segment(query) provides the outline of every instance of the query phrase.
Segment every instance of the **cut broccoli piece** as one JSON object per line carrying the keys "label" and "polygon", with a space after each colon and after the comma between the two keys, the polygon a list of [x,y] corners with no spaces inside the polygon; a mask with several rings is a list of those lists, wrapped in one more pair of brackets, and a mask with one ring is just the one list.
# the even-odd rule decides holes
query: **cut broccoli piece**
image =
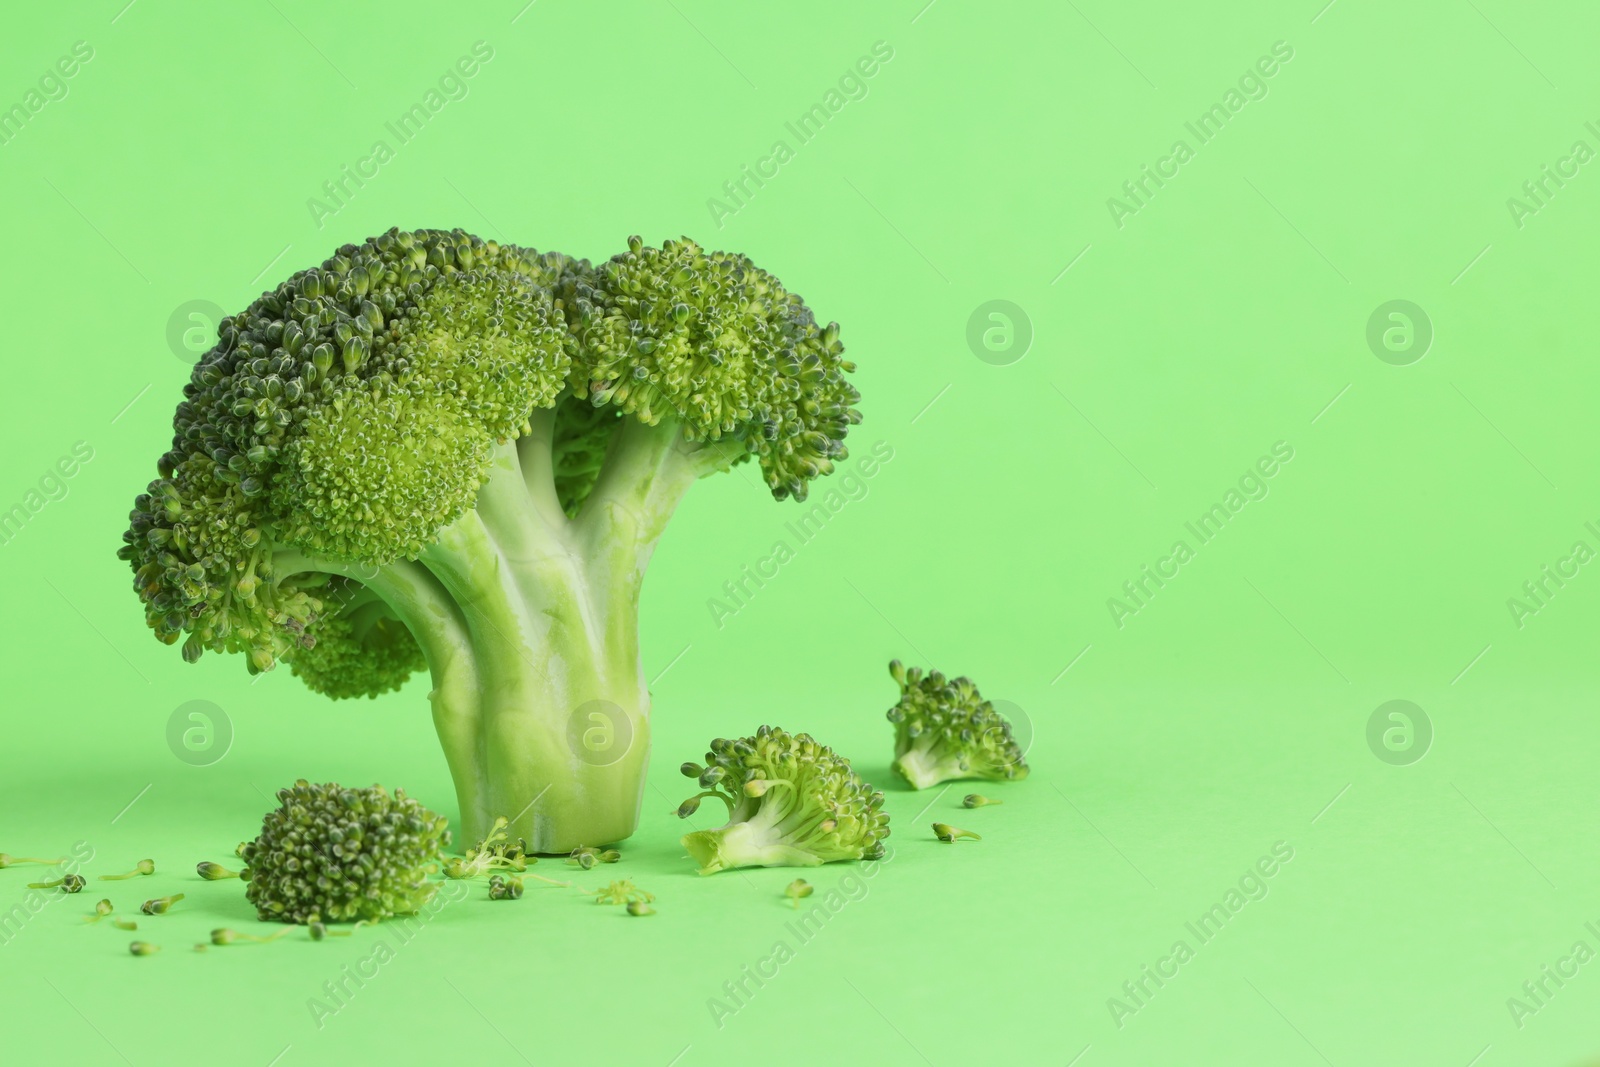
{"label": "cut broccoli piece", "polygon": [[428,880],[450,838],[447,819],[432,812],[399,789],[392,795],[381,786],[349,790],[335,783],[313,785],[303,779],[277,793],[281,805],[265,815],[260,835],[243,850],[247,896],[262,920],[294,923],[372,921],[414,913],[433,897],[437,886]]}
{"label": "cut broccoli piece", "polygon": [[918,790],[948,781],[966,778],[1021,780],[1030,772],[1020,748],[1014,741],[1009,723],[980,694],[975,684],[965,676],[947,680],[941,672],[906,668],[898,659],[890,662],[890,672],[902,690],[899,702],[886,713],[896,732],[894,770]]}
{"label": "cut broccoli piece", "polygon": [[685,776],[697,778],[704,791],[684,802],[677,811],[685,819],[697,809],[702,798],[713,795],[728,805],[729,822],[719,829],[691,832],[680,840],[705,875],[740,866],[815,866],[832,861],[882,858],[890,817],[882,811],[883,796],[855,774],[848,761],[804,733],[792,735],[776,727],[762,726],[755,736],[735,740],[715,739],[705,767],[689,762],[680,767]]}

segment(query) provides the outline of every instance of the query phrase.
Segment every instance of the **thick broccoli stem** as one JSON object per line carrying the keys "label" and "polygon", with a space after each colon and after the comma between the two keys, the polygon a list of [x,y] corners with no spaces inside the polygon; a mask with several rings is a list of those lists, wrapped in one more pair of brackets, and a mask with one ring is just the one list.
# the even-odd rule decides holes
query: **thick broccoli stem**
{"label": "thick broccoli stem", "polygon": [[[535,852],[566,852],[579,845],[609,844],[629,836],[637,824],[649,751],[649,696],[639,657],[638,600],[646,566],[667,521],[691,483],[727,463],[683,439],[675,423],[649,427],[628,419],[616,435],[596,486],[577,519],[569,521],[546,486],[552,474],[546,435],[554,423],[541,417],[523,441],[497,449],[489,478],[479,493],[476,509],[448,528],[420,560],[461,605],[479,674],[478,735],[469,755],[483,789],[475,812],[462,797],[464,837],[479,840],[499,814],[512,819],[509,833]],[[447,751],[464,747],[440,733]]]}
{"label": "thick broccoli stem", "polygon": [[675,423],[653,426],[626,419],[614,439],[594,491],[576,519],[567,519],[552,488],[547,435],[554,422],[536,413],[532,434],[498,447],[474,508],[444,530],[418,560],[368,568],[305,560],[298,568],[328,570],[365,583],[415,635],[431,670],[434,721],[457,788],[464,841],[481,841],[499,815],[510,819],[509,833],[535,852],[564,853],[580,845],[604,845],[629,837],[638,823],[649,751],[649,696],[639,657],[638,600],[647,563],[678,502],[695,479],[726,466],[729,449],[714,451],[685,441]]}
{"label": "thick broccoli stem", "polygon": [[948,751],[945,746],[926,743],[912,747],[894,761],[892,768],[909,782],[916,789],[925,789],[948,780],[966,777],[969,772],[960,753]]}
{"label": "thick broccoli stem", "polygon": [[737,867],[756,866],[821,866],[826,860],[817,853],[786,844],[777,828],[769,823],[750,821],[733,823],[719,829],[696,831],[683,836],[680,843],[700,867],[699,874],[706,875]]}

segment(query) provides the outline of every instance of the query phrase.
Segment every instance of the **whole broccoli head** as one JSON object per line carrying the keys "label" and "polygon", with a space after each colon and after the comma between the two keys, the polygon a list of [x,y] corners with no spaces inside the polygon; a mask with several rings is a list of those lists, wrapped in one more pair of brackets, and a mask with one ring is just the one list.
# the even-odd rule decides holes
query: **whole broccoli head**
{"label": "whole broccoli head", "polygon": [[882,858],[890,818],[882,809],[883,795],[864,782],[846,759],[804,733],[794,734],[763,725],[753,737],[713,740],[704,765],[686,763],[680,768],[687,777],[697,778],[704,791],[685,801],[677,811],[683,819],[694,813],[704,797],[717,797],[729,806],[729,823],[717,829],[689,833],[680,840],[705,875],[740,866],[815,866],[832,861]]}
{"label": "whole broccoli head", "polygon": [[899,702],[886,713],[896,732],[894,770],[915,788],[922,789],[947,781],[968,778],[1020,780],[1030,772],[1023,753],[1013,738],[1010,724],[980,695],[975,683],[964,677],[949,679],[936,670],[925,673],[919,668],[906,669],[898,659],[890,662],[890,672],[902,690]]}
{"label": "whole broccoli head", "polygon": [[[648,741],[648,695],[639,662],[636,607],[646,565],[678,501],[697,478],[755,459],[774,498],[799,498],[845,454],[844,435],[859,418],[836,323],[820,327],[802,300],[740,254],[706,251],[688,239],[653,248],[631,237],[627,251],[600,265],[450,231],[393,229],[296,274],[220,324],[217,343],[194,368],[155,479],[136,500],[120,556],[131,564],[150,628],[193,662],[209,651],[242,653],[252,674],[285,662],[312,689],[338,699],[394,691],[424,665],[433,673],[433,716],[457,786],[466,836],[481,839],[498,813],[521,812],[513,829],[535,851],[561,852],[627,837],[637,820]],[[613,739],[615,750],[582,749],[569,738]]]}
{"label": "whole broccoli head", "polygon": [[260,836],[243,847],[247,899],[256,907],[260,920],[296,923],[373,921],[414,913],[432,898],[437,885],[427,879],[450,840],[448,821],[397,789],[392,796],[382,786],[349,790],[335,783],[315,784],[299,779],[292,787],[278,790],[279,807],[265,815]]}

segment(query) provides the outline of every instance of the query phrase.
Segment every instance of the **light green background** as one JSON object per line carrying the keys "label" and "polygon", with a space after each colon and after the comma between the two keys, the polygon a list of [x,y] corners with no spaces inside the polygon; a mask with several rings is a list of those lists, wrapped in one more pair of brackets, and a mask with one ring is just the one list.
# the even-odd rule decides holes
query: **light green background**
{"label": "light green background", "polygon": [[[1506,203],[1600,121],[1591,8],[1478,0],[1421,3],[975,4],[754,5],[678,0],[632,4],[332,5],[266,0],[228,6],[109,0],[11,12],[0,40],[0,106],[16,102],[80,39],[94,56],[0,151],[4,220],[0,507],[17,503],[80,440],[94,455],[0,552],[5,715],[0,754],[0,849],[33,855],[92,845],[94,874],[155,856],[163,873],[110,893],[126,909],[159,892],[189,892],[181,909],[142,928],[165,953],[133,960],[122,933],[78,924],[102,887],[51,906],[0,945],[0,1037],[7,1059],[160,1065],[213,1055],[237,1064],[416,1063],[444,1058],[645,1064],[755,1062],[1395,1065],[1577,1065],[1595,1050],[1600,964],[1585,965],[1519,1027],[1506,1003],[1598,926],[1593,645],[1600,581],[1587,565],[1519,627],[1506,602],[1600,525],[1600,476],[1593,463],[1597,174],[1590,162],[1519,226]],[[474,898],[447,908],[319,1030],[306,1002],[393,934],[190,953],[213,925],[255,928],[236,884],[205,885],[183,872],[251,835],[271,790],[299,776],[401,785],[447,811],[453,797],[425,708],[426,680],[376,702],[327,704],[282,672],[252,683],[238,660],[188,665],[149,638],[116,548],[130,501],[152,474],[187,367],[166,344],[169,315],[192,299],[236,309],[288,272],[391,225],[451,227],[589,257],[683,233],[752,255],[842,328],[865,400],[852,452],[886,441],[894,459],[720,629],[707,602],[797,519],[742,471],[698,486],[663,540],[642,605],[646,671],[656,682],[653,789],[622,866],[576,878],[629,875],[658,895],[659,916],[638,922],[554,888],[504,906]],[[890,789],[894,857],[805,945],[786,929],[785,870],[697,878],[677,846],[678,762],[767,720],[820,735]],[[961,812],[957,796],[898,792],[887,779],[891,654],[973,676],[1032,723],[1034,774],[997,809]],[[1280,440],[1294,459],[1120,629],[1106,604]],[[494,57],[321,228],[306,204],[481,39]],[[235,734],[227,757],[206,768],[180,763],[164,740],[172,710],[197,698],[224,708]],[[1392,298],[1425,308],[1436,336],[1421,362],[1394,367],[1367,348],[1367,317]],[[1417,702],[1435,733],[1422,761],[1394,767],[1367,748],[1367,718],[1391,698]],[[1011,300],[1031,319],[1032,349],[1008,366],[980,361],[965,340],[975,307]],[[1209,144],[1185,130],[1281,40],[1294,54]],[[1279,841],[1294,855],[1207,945],[1185,931]],[[785,130],[881,40],[894,54],[807,144]],[[1119,229],[1106,202],[1183,138],[1195,155]],[[782,939],[794,957],[720,1029],[706,1003]],[[1195,955],[1120,1028],[1107,1001],[1182,938]],[[706,202],[782,138],[793,156],[719,228]],[[981,844],[937,845],[926,827],[937,816],[981,831]],[[23,899],[26,871],[0,871],[0,911]],[[834,866],[812,878],[825,891],[852,873]]]}

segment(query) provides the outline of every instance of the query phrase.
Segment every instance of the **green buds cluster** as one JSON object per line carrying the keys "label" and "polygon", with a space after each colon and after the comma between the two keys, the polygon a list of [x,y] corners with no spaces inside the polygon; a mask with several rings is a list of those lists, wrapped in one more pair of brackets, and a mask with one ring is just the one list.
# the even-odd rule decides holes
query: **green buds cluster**
{"label": "green buds cluster", "polygon": [[507,877],[499,875],[492,875],[489,880],[488,897],[492,900],[515,900],[523,897],[524,887],[523,879],[515,876]]}
{"label": "green buds cluster", "polygon": [[715,796],[729,807],[729,822],[722,828],[686,834],[681,841],[705,874],[737,866],[812,866],[831,861],[882,858],[890,817],[882,811],[883,795],[859,778],[847,760],[805,733],[791,735],[778,727],[762,726],[753,737],[713,740],[705,765],[686,763],[679,768],[685,776],[695,778],[703,791],[679,807],[680,818],[694,813],[703,797]]}
{"label": "green buds cluster", "polygon": [[425,661],[404,625],[339,622],[353,584],[344,577],[279,571],[285,554],[368,568],[417,557],[477,502],[496,445],[531,433],[535,411],[554,410],[555,485],[571,515],[592,487],[607,445],[623,418],[680,429],[685,440],[726,449],[726,463],[755,458],[774,496],[804,499],[808,484],[846,457],[845,434],[861,418],[836,324],[820,326],[802,299],[740,254],[707,251],[685,238],[653,249],[634,236],[625,252],[600,265],[451,231],[392,229],[295,274],[219,324],[216,344],[197,363],[174,414],[172,446],[156,463],[156,477],[135,500],[119,556],[129,564],[152,631],[193,663],[207,651],[244,653],[252,674],[286,661],[309,686],[337,699],[394,690]]}
{"label": "green buds cluster", "polygon": [[628,239],[628,250],[588,272],[573,272],[569,316],[577,346],[572,388],[596,406],[611,406],[652,426],[665,418],[678,420],[689,440],[706,442],[730,439],[741,445],[736,457],[756,456],[775,498],[805,499],[808,481],[830,472],[847,454],[843,441],[850,426],[860,421],[858,392],[844,377],[856,368],[843,358],[836,322],[820,328],[803,300],[740,254],[706,251],[687,237],[650,248],[637,236]]}
{"label": "green buds cluster", "polygon": [[123,874],[101,875],[98,880],[124,880],[141,876],[148,876],[155,873],[155,862],[151,859],[144,859],[139,861],[134,870]]}
{"label": "green buds cluster", "polygon": [[888,668],[901,690],[900,700],[886,714],[896,731],[894,769],[915,788],[922,789],[951,780],[969,778],[1016,781],[1026,777],[1029,770],[1022,751],[1013,738],[1010,724],[980,694],[974,683],[966,677],[947,679],[941,672],[907,668],[897,659]]}
{"label": "green buds cluster", "polygon": [[265,814],[260,835],[244,849],[246,894],[261,920],[295,923],[373,921],[413,913],[432,897],[437,886],[427,879],[449,841],[448,821],[397,789],[392,795],[381,786],[350,790],[335,783],[313,784],[303,779],[278,792],[279,807]]}
{"label": "green buds cluster", "polygon": [[606,863],[617,863],[621,857],[621,853],[615,849],[599,849],[588,846],[581,846],[573,850],[566,860],[567,864],[580,867],[585,870],[589,870],[599,864]]}

